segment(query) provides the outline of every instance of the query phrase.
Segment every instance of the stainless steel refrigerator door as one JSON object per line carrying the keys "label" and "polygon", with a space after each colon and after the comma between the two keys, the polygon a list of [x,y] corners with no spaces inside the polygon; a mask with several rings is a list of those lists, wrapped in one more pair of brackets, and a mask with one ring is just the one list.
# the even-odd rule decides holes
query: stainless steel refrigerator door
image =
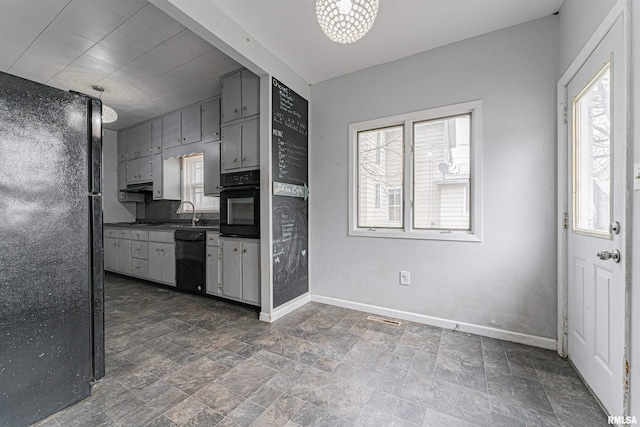
{"label": "stainless steel refrigerator door", "polygon": [[90,249],[89,158],[87,97],[70,94],[0,72],[0,425],[28,425],[80,400],[89,395],[92,372],[91,262]]}

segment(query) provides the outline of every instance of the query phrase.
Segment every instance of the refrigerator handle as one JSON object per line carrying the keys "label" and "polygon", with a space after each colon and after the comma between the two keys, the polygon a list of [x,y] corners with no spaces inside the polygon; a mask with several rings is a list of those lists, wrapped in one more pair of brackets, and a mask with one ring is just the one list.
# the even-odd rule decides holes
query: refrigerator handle
{"label": "refrigerator handle", "polygon": [[88,99],[88,112],[87,116],[88,120],[88,137],[89,145],[88,149],[89,171],[89,192],[93,194],[101,194],[102,190],[102,104],[99,99]]}

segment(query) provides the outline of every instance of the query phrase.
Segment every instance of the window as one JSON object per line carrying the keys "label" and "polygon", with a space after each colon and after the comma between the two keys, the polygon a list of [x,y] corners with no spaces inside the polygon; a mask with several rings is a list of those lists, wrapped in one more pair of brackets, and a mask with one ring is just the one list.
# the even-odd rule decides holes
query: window
{"label": "window", "polygon": [[[474,241],[480,241],[481,185],[481,101],[465,103],[350,125],[351,146],[350,153],[350,235],[384,237]],[[387,209],[379,209],[382,203]]]}
{"label": "window", "polygon": [[[181,185],[181,197],[182,201],[189,201],[194,204],[196,212],[206,213],[209,212],[219,212],[219,197],[204,196],[204,160],[202,154],[181,158],[181,165],[182,176]],[[187,204],[182,204],[180,213],[192,213],[191,205]]]}

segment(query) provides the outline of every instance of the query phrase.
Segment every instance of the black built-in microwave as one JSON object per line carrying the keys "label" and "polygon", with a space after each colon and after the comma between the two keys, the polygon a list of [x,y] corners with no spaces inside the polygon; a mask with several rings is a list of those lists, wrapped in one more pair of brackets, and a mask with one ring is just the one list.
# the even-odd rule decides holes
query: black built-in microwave
{"label": "black built-in microwave", "polygon": [[222,236],[234,236],[256,238],[260,238],[260,190],[259,186],[260,180],[260,170],[249,171],[221,174],[221,181],[220,206],[220,231]]}

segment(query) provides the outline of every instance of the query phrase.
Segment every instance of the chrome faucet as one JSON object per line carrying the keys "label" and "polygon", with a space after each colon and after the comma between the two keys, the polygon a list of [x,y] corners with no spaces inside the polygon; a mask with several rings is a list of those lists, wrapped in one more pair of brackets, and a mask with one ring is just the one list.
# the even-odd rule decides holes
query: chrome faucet
{"label": "chrome faucet", "polygon": [[181,202],[176,213],[180,214],[181,213],[181,209],[183,206],[183,205],[188,203],[189,204],[192,206],[192,226],[194,226],[197,224],[195,223],[199,221],[199,218],[196,218],[196,212],[194,204],[191,202],[186,200]]}

